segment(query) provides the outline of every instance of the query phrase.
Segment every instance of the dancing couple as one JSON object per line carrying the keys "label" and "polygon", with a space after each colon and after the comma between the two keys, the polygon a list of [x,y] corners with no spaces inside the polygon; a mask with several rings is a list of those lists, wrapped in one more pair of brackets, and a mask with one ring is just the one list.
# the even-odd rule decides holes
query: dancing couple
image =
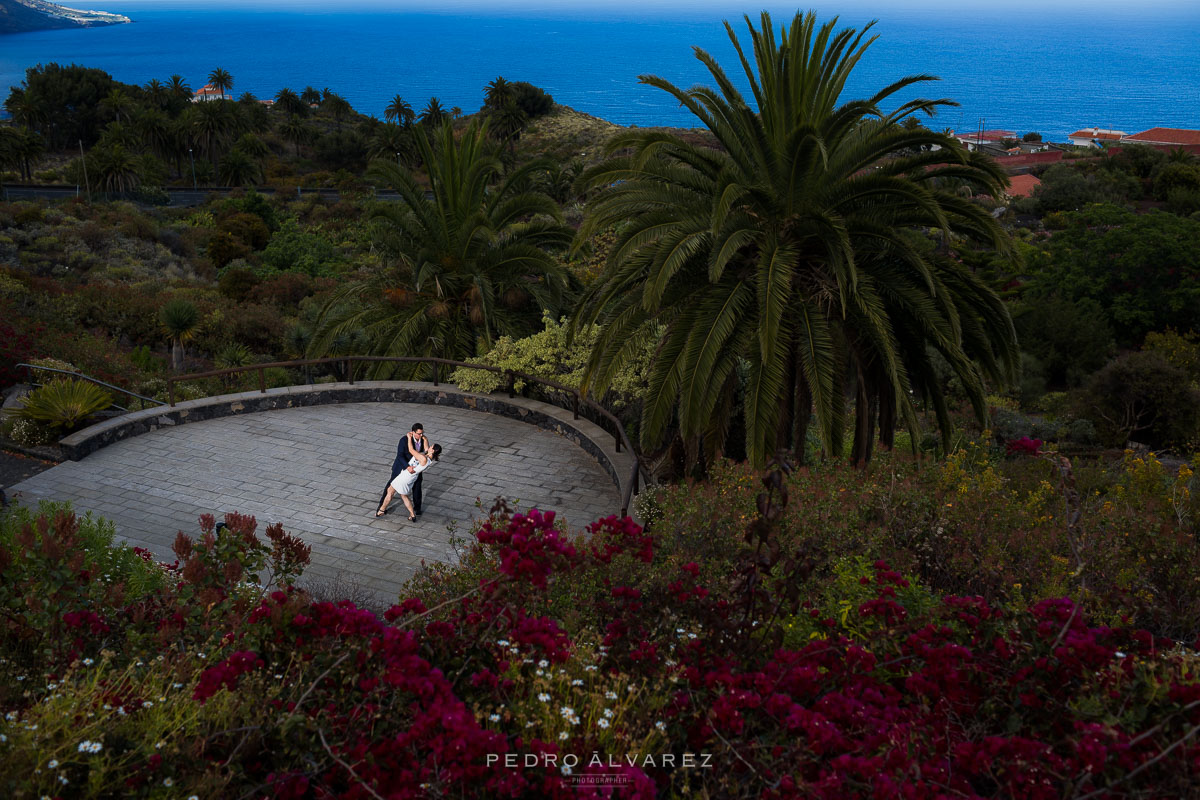
{"label": "dancing couple", "polygon": [[399,494],[409,513],[408,520],[415,522],[421,511],[421,486],[423,473],[430,465],[438,460],[443,448],[438,444],[430,444],[424,434],[422,425],[418,423],[398,442],[397,455],[392,467],[392,475],[375,516],[382,517],[397,493]]}

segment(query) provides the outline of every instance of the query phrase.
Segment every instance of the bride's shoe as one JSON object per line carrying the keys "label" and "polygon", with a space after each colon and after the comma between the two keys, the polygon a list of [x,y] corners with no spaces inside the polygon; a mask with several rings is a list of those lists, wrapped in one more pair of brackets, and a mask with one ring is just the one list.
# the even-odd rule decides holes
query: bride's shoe
{"label": "bride's shoe", "polygon": [[416,521],[416,517],[411,515],[407,518],[410,522],[414,522]]}
{"label": "bride's shoe", "polygon": [[381,508],[376,511],[375,516],[376,518],[381,517],[386,513],[384,509]]}

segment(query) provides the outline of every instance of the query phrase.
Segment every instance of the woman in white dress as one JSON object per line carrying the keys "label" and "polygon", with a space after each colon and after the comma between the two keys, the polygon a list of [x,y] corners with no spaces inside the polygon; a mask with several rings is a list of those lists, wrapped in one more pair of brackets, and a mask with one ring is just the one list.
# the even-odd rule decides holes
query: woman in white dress
{"label": "woman in white dress", "polygon": [[388,506],[396,494],[400,495],[409,513],[408,519],[415,522],[415,509],[411,498],[413,486],[421,472],[438,460],[442,449],[439,444],[433,444],[422,453],[417,453],[409,462],[408,466],[400,472],[389,485],[384,499],[375,516],[380,517],[384,515]]}

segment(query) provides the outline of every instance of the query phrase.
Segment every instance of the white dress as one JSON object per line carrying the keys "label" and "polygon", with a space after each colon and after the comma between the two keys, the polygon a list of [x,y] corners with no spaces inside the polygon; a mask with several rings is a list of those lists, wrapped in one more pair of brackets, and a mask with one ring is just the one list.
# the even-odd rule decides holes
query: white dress
{"label": "white dress", "polygon": [[410,472],[407,468],[402,470],[390,484],[395,489],[398,494],[411,496],[412,491],[412,487],[420,473],[426,469],[433,463],[432,459],[428,459],[424,465],[421,465],[417,458],[413,457],[410,461],[408,466],[415,468]]}

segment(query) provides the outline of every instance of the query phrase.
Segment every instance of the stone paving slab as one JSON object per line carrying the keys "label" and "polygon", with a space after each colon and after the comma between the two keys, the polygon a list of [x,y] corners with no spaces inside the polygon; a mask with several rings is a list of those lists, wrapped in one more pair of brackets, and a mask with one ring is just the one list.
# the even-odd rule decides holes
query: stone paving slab
{"label": "stone paving slab", "polygon": [[[378,602],[390,602],[423,561],[454,561],[450,530],[464,534],[501,494],[521,508],[554,509],[574,531],[619,509],[620,496],[608,473],[575,443],[561,436],[512,419],[454,407],[395,403],[349,403],[273,410],[165,428],[111,444],[80,461],[64,463],[12,486],[8,496],[30,505],[42,499],[70,500],[79,511],[92,511],[113,521],[122,539],[150,550],[161,560],[174,561],[170,549],[177,531],[196,533],[199,514],[235,511],[256,516],[261,530],[276,520],[313,547],[311,574],[319,580],[342,578],[373,592]],[[411,524],[398,496],[385,518],[373,517],[401,436],[416,422],[422,423],[429,438],[443,447],[442,459],[425,472],[422,516]]]}

